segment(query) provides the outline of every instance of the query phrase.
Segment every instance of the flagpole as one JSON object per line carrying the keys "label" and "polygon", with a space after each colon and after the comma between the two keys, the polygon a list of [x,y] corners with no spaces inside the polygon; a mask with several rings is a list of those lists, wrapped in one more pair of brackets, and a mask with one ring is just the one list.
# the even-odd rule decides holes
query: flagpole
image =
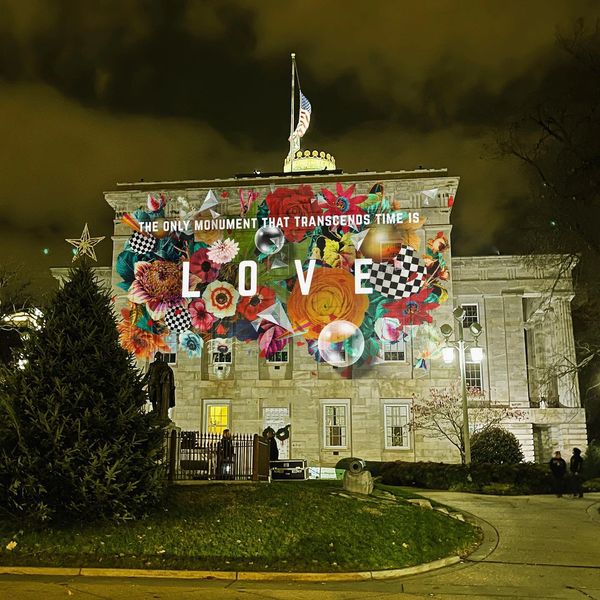
{"label": "flagpole", "polygon": [[295,53],[291,53],[291,105],[290,128],[290,171],[293,172],[294,151],[293,147],[294,145],[293,140],[295,108],[294,104],[295,100]]}

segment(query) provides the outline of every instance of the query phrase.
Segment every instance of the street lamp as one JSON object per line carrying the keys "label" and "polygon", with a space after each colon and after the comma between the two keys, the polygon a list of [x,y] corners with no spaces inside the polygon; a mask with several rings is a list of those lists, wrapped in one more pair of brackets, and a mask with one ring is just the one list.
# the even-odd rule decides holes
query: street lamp
{"label": "street lamp", "polygon": [[458,340],[449,340],[453,333],[453,329],[448,323],[441,326],[440,330],[445,340],[445,345],[442,349],[442,358],[446,364],[451,364],[454,360],[455,350],[458,350],[460,371],[462,405],[463,413],[463,426],[464,452],[465,464],[470,464],[471,459],[470,436],[468,418],[468,411],[466,377],[466,368],[465,351],[469,346],[471,361],[479,363],[483,360],[483,348],[479,347],[478,340],[483,330],[479,323],[475,322],[470,325],[469,329],[474,337],[474,343],[465,342],[463,334],[463,323],[465,316],[465,310],[461,307],[456,307],[453,312],[454,320],[458,323],[457,332]]}

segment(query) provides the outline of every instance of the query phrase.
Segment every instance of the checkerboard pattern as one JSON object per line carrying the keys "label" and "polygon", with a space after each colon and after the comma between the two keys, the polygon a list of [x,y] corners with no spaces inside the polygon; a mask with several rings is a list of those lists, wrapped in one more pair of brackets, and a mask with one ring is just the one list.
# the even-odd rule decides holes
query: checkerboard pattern
{"label": "checkerboard pattern", "polygon": [[180,332],[184,332],[190,329],[192,324],[191,316],[186,307],[173,307],[168,309],[165,315],[165,323],[170,331]]}
{"label": "checkerboard pattern", "polygon": [[132,235],[129,240],[129,244],[134,253],[141,255],[148,253],[154,250],[156,243],[156,238],[151,235],[146,235],[136,231]]}
{"label": "checkerboard pattern", "polygon": [[418,292],[421,288],[425,278],[426,270],[424,265],[422,265],[413,248],[409,246],[402,246],[393,263],[373,263],[370,270],[369,283],[372,288],[383,295],[395,299],[406,298]]}

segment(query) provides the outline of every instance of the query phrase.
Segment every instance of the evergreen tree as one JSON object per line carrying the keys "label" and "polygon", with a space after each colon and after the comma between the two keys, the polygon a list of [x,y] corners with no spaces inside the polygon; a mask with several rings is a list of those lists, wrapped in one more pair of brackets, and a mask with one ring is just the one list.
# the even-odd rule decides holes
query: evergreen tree
{"label": "evergreen tree", "polygon": [[163,430],[155,415],[141,411],[147,401],[141,374],[126,351],[120,346],[109,291],[100,288],[90,267],[83,265],[71,270],[70,279],[56,295],[47,308],[41,329],[30,336],[24,350],[27,363],[22,370],[5,371],[0,377],[0,502],[12,513],[42,521],[67,517],[88,520],[99,518],[132,519],[160,501],[164,487],[161,461]]}
{"label": "evergreen tree", "polygon": [[471,437],[472,463],[510,464],[515,464],[521,462],[524,457],[520,444],[514,434],[500,427],[492,427],[476,433]]}

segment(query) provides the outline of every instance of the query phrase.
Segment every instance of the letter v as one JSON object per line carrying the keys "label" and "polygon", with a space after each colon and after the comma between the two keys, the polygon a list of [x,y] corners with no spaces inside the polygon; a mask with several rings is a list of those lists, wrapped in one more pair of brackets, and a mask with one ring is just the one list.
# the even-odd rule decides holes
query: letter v
{"label": "letter v", "polygon": [[302,267],[302,261],[298,260],[294,261],[299,284],[302,295],[308,295],[309,293],[316,262],[316,259],[310,259],[309,262],[308,268],[305,279],[304,274]]}

